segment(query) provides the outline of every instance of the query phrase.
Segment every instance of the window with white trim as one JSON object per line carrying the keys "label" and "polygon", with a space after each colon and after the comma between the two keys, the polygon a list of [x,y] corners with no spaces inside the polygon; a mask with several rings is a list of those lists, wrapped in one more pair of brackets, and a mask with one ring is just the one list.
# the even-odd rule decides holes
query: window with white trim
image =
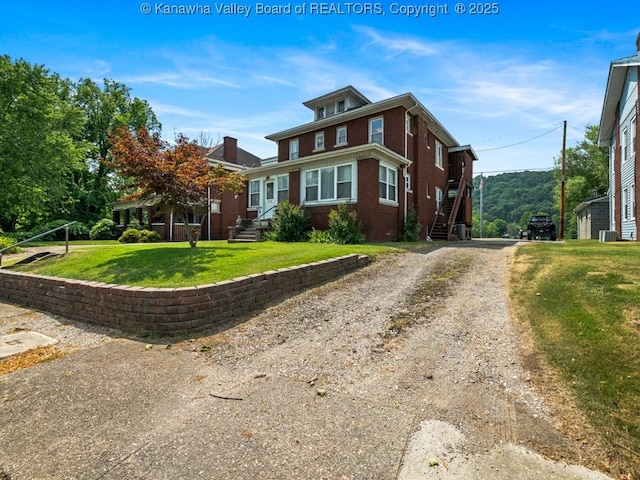
{"label": "window with white trim", "polygon": [[326,114],[325,113],[325,107],[319,107],[317,110],[317,118],[320,119],[325,118]]}
{"label": "window with white trim", "polygon": [[259,207],[261,204],[261,180],[251,180],[249,187],[249,207]]}
{"label": "window with white trim", "polygon": [[353,193],[352,165],[342,165],[304,171],[304,184],[305,202],[348,199],[353,197]]}
{"label": "window with white trim", "polygon": [[325,147],[324,132],[319,132],[315,134],[315,151],[322,150],[324,150]]}
{"label": "window with white trim", "polygon": [[435,188],[436,204],[436,211],[440,211],[443,200],[443,192],[442,188],[436,186]]}
{"label": "window with white trim", "polygon": [[277,177],[277,199],[278,203],[289,200],[289,178],[288,174],[286,175],[281,175]]}
{"label": "window with white trim", "polygon": [[405,122],[405,129],[407,134],[412,135],[412,123],[413,117],[409,114],[407,112]]}
{"label": "window with white trim", "polygon": [[294,139],[289,141],[289,159],[292,160],[299,158],[299,141],[298,139]]}
{"label": "window with white trim", "polygon": [[633,184],[629,187],[630,205],[630,218],[633,220],[637,219],[636,218],[636,189],[635,184]]}
{"label": "window with white trim", "polygon": [[336,132],[336,146],[346,145],[347,143],[347,127],[345,126],[340,126],[342,127],[337,127]]}
{"label": "window with white trim", "polygon": [[629,153],[629,144],[630,142],[629,131],[628,127],[625,127],[623,131],[622,140],[622,156],[621,160],[623,164],[628,159]]}
{"label": "window with white trim", "polygon": [[637,149],[637,120],[635,117],[632,121],[631,126],[631,149],[633,153],[636,153]]}
{"label": "window with white trim", "polygon": [[337,113],[341,113],[345,111],[345,100],[341,100],[337,102],[337,110],[336,108]]}
{"label": "window with white trim", "polygon": [[379,118],[369,119],[369,143],[377,143],[384,146],[384,124],[383,117],[377,117]]}
{"label": "window with white trim", "polygon": [[627,187],[623,189],[623,218],[625,221],[630,219],[630,195],[629,188]]}
{"label": "window with white trim", "polygon": [[440,168],[443,169],[443,146],[440,142],[436,140],[435,165]]}
{"label": "window with white trim", "polygon": [[397,169],[380,163],[379,168],[379,199],[395,202],[397,201]]}

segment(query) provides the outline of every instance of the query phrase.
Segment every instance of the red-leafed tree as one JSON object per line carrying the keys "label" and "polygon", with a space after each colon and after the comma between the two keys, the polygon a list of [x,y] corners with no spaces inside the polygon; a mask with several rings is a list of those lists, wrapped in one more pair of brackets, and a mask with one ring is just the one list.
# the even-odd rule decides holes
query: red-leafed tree
{"label": "red-leafed tree", "polygon": [[160,139],[158,134],[151,135],[144,127],[135,134],[125,128],[121,128],[111,136],[112,149],[110,165],[121,175],[129,178],[135,191],[130,197],[145,201],[152,201],[164,212],[172,212],[185,224],[187,239],[191,248],[196,246],[202,225],[202,220],[199,228],[189,228],[189,218],[205,211],[207,204],[207,189],[211,187],[211,197],[219,195],[226,190],[239,193],[244,189],[245,177],[240,174],[226,170],[219,164],[211,165],[203,156],[203,149],[195,142],[179,133],[174,146]]}

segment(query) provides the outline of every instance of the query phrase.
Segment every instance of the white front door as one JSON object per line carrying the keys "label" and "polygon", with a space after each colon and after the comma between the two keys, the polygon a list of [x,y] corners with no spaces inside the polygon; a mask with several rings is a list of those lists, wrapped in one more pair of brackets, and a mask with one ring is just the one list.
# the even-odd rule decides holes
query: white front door
{"label": "white front door", "polygon": [[275,212],[275,208],[277,204],[277,198],[275,188],[275,182],[273,179],[265,180],[265,193],[264,210],[264,214],[263,218],[270,219],[274,216]]}

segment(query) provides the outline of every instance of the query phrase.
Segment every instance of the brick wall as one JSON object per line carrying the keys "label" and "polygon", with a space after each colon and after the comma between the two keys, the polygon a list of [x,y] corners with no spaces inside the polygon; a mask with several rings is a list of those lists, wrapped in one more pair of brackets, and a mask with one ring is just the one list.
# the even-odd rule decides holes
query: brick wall
{"label": "brick wall", "polygon": [[261,273],[204,286],[177,288],[146,288],[62,279],[33,275],[0,269],[0,299],[32,308],[40,309],[66,318],[137,333],[145,332],[171,333],[196,331],[220,322],[235,318],[251,311],[260,309],[287,294],[320,284],[356,269],[368,263],[369,259],[354,254],[329,260]]}

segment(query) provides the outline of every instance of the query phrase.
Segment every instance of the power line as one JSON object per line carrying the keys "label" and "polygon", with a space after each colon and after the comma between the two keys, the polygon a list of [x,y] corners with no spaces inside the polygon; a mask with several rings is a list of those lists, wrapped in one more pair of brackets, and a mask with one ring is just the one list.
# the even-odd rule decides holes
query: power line
{"label": "power line", "polygon": [[508,145],[503,146],[479,150],[474,150],[477,152],[484,152],[491,151],[508,148],[524,144],[532,141],[542,137],[551,133],[563,127],[563,125],[559,125],[551,130],[539,135],[529,139],[523,141]]}

